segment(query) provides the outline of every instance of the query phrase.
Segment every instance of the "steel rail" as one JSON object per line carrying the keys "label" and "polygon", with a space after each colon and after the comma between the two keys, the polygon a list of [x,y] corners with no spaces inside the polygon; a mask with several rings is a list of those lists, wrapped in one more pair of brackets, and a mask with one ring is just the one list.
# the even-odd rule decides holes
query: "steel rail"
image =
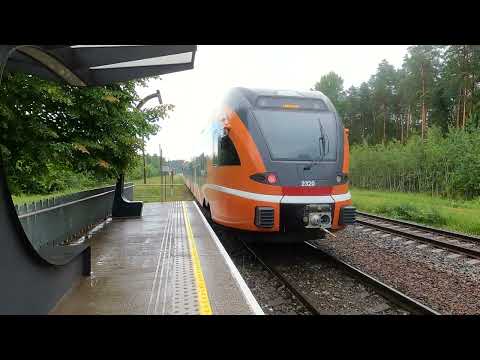
{"label": "steel rail", "polygon": [[[413,314],[428,315],[441,315],[441,314],[416,300],[389,286],[369,275],[357,268],[341,260],[336,258],[317,247],[313,243],[305,242],[309,246],[320,252],[326,257],[344,270],[368,285],[385,298],[391,302]],[[284,276],[266,261],[257,253],[244,241],[239,239],[247,251],[255,257],[263,267],[289,289],[292,294],[314,315],[322,315],[321,311],[314,306],[307,296],[303,295],[301,291]],[[212,219],[206,216],[207,219],[210,223]],[[204,209],[201,211],[205,214]]]}
{"label": "steel rail", "polygon": [[352,265],[329,254],[317,246],[313,243],[306,241],[305,243],[316,250],[320,252],[331,260],[340,267],[350,273],[363,282],[368,284],[389,301],[409,311],[413,314],[420,315],[441,315],[440,313],[401,292],[375,278]]}
{"label": "steel rail", "polygon": [[250,247],[242,240],[241,240],[244,246],[247,250],[249,252],[255,257],[257,261],[259,261],[264,268],[273,275],[280,280],[280,282],[284,284],[295,296],[313,315],[321,315],[321,312],[312,305],[311,301],[304,295],[284,276],[272,266],[271,266],[265,261]]}
{"label": "steel rail", "polygon": [[403,220],[394,219],[377,215],[359,211],[357,211],[356,214],[362,216],[383,221],[388,221],[392,223],[395,223],[402,226],[407,226],[417,228],[417,229],[432,232],[450,237],[460,238],[461,239],[474,242],[480,242],[480,237],[470,235],[456,232],[437,228],[432,227],[428,226]]}
{"label": "steel rail", "polygon": [[[438,247],[447,249],[460,254],[480,259],[480,250],[475,249],[452,243],[447,240],[442,240],[420,234],[416,234],[402,229],[398,229],[387,225],[389,224],[381,224],[367,220],[370,219],[401,226],[405,228],[416,229],[421,230],[427,233],[435,235],[447,236],[455,240],[459,239],[463,241],[470,241],[479,244],[480,239],[463,234],[459,234],[443,230],[439,231],[437,229],[417,224],[413,224],[409,222],[399,221],[374,215],[363,213],[357,213],[360,217],[357,217],[356,222],[363,225],[375,228],[384,232],[398,235],[405,238],[431,244]],[[362,220],[363,216],[366,220]]]}

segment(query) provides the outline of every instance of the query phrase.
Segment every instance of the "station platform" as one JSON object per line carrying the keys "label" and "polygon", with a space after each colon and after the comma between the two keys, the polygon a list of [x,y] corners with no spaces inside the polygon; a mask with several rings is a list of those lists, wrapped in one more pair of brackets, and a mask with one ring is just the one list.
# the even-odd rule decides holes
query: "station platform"
{"label": "station platform", "polygon": [[191,201],[180,201],[163,203],[145,203],[142,218],[114,219],[93,237],[91,247],[92,275],[84,278],[63,297],[50,314],[61,314],[86,315],[90,314],[197,315],[222,314],[233,315],[264,314],[236,268],[195,202]]}

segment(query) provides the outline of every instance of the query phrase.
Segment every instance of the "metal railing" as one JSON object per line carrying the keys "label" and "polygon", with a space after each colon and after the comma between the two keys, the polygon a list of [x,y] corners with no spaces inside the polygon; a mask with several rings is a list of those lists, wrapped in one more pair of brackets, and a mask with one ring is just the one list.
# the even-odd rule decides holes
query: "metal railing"
{"label": "metal railing", "polygon": [[[113,200],[115,193],[115,186],[109,186],[107,187],[99,188],[35,202],[30,204],[16,205],[17,214],[24,230],[34,248],[38,251],[45,247],[64,245],[70,241],[79,238],[83,234],[96,225],[111,216]],[[134,184],[125,184],[124,197],[129,200],[133,199]]]}

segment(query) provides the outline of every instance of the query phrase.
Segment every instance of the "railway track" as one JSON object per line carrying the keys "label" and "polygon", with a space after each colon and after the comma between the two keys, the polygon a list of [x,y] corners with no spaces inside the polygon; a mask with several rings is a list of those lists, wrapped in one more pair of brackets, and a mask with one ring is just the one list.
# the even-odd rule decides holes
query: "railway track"
{"label": "railway track", "polygon": [[[412,314],[431,315],[440,315],[436,311],[398,291],[365,273],[353,266],[334,257],[323,251],[317,246],[315,242],[306,242],[306,244],[315,249],[318,253],[332,261],[335,265],[355,278],[398,307],[406,310]],[[245,247],[268,271],[282,282],[296,297],[313,315],[322,315],[321,309],[318,309],[311,298],[305,294],[291,281],[280,272],[276,268],[274,264],[272,264],[256,251],[255,248],[243,242]]]}
{"label": "railway track", "polygon": [[314,315],[321,315],[321,312],[313,304],[311,299],[300,291],[296,286],[278,271],[276,269],[273,265],[270,264],[251,247],[243,241],[242,242],[245,248],[252,255],[261,263],[264,268],[278,279],[279,279],[281,283],[285,285],[305,307],[309,311]]}
{"label": "railway track", "polygon": [[[341,260],[336,258],[325,252],[314,241],[304,243],[314,249],[317,254],[327,258],[339,268],[366,285],[387,300],[401,308],[406,310],[412,314],[431,315],[441,315],[438,312],[395,289],[385,284],[355,267]],[[302,304],[308,311],[314,315],[321,315],[323,311],[315,306],[314,301],[279,271],[276,269],[275,264],[271,263],[260,254],[255,248],[239,238],[237,238],[248,252],[270,273],[280,281]],[[200,207],[209,222],[216,231],[222,228],[211,221],[208,212]]]}
{"label": "railway track", "polygon": [[430,227],[405,221],[387,218],[380,216],[357,211],[356,223],[369,227],[374,228],[383,232],[399,236],[399,237],[421,242],[427,244],[476,259],[480,259],[480,238],[468,235]]}
{"label": "railway track", "polygon": [[323,251],[320,246],[319,247],[315,241],[306,242],[306,244],[325,255],[338,266],[374,289],[385,298],[398,306],[407,310],[412,314],[425,315],[441,315],[438,312],[397,290],[378,280],[357,268]]}

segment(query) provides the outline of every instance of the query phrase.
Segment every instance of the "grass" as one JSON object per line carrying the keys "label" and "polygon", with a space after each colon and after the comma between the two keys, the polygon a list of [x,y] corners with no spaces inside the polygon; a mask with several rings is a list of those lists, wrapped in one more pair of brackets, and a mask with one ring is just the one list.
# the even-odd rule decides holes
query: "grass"
{"label": "grass", "polygon": [[353,188],[351,190],[353,203],[357,210],[385,216],[424,224],[449,230],[476,235],[480,235],[480,198],[475,200],[467,201],[446,199],[425,194],[375,191]]}
{"label": "grass", "polygon": [[[160,176],[155,176],[157,177],[150,177],[146,179],[147,185],[150,184],[160,184],[162,180]],[[173,179],[173,183],[176,184],[184,184],[183,177],[180,175],[174,175]],[[127,182],[132,182],[136,185],[143,185],[143,178],[135,180],[130,180]],[[171,180],[170,176],[168,176],[167,180],[167,184],[171,184]],[[165,182],[165,177],[163,179]]]}
{"label": "grass", "polygon": [[[353,203],[358,210],[386,216],[415,222],[455,231],[476,235],[480,235],[480,198],[470,201],[446,199],[425,194],[375,191],[353,188],[351,190]],[[193,196],[186,187],[181,176],[175,175],[172,182],[177,186],[169,186],[171,179],[167,179],[166,196],[161,191],[161,177],[155,177],[147,178],[147,185],[143,185],[143,179],[133,180],[135,185],[134,194],[134,200],[150,202],[193,200]],[[92,188],[72,189],[45,195],[21,195],[12,197],[15,204],[22,204],[87,190]]]}
{"label": "grass", "polygon": [[96,186],[92,187],[76,188],[72,188],[61,191],[48,194],[28,194],[12,195],[12,199],[15,204],[22,204],[35,202],[40,200],[44,200],[55,197],[58,197],[71,194],[78,192],[84,191],[107,186],[114,185],[114,181],[112,181],[112,184],[100,184]]}
{"label": "grass", "polygon": [[173,182],[174,186],[170,186],[171,182],[170,176],[169,178],[168,176],[166,189],[162,186],[160,186],[161,182],[160,177],[155,177],[147,178],[147,184],[143,185],[143,179],[133,181],[135,185],[134,192],[134,201],[153,202],[172,201],[189,200],[193,200],[193,196],[184,184],[182,176],[174,175]]}
{"label": "grass", "polygon": [[[110,184],[100,184],[96,187],[78,188],[72,188],[62,191],[56,192],[49,194],[24,194],[12,196],[14,204],[21,204],[30,203],[51,198],[88,190],[99,187],[114,185],[114,181]],[[136,185],[134,191],[134,200],[149,202],[163,201],[163,196],[160,192],[160,186],[156,187],[152,186],[144,186],[142,178],[137,180],[127,180],[124,182],[132,182]],[[166,201],[190,200],[194,199],[188,189],[184,186],[174,186],[172,190],[171,186],[167,186]],[[161,180],[160,176],[147,178],[147,185],[160,184]],[[173,184],[184,184],[182,176],[176,174],[173,179]],[[169,176],[167,180],[167,185],[170,185],[171,181]]]}

